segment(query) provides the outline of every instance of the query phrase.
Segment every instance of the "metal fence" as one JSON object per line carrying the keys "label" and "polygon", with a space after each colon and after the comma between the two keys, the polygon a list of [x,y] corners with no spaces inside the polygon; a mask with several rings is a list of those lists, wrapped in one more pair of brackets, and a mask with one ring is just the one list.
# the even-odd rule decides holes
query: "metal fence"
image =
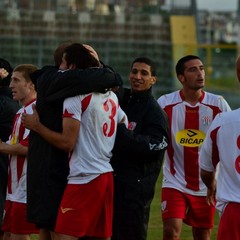
{"label": "metal fence", "polygon": [[53,53],[56,47],[62,42],[68,40],[72,40],[89,44],[93,46],[97,51],[102,61],[107,64],[120,73],[124,81],[125,85],[128,85],[128,76],[131,62],[137,57],[144,56],[150,57],[157,63],[158,71],[158,82],[154,88],[154,92],[156,96],[172,91],[179,88],[179,83],[176,77],[174,69],[176,62],[174,58],[174,48],[180,48],[182,56],[188,54],[196,54],[200,56],[205,64],[206,72],[206,88],[222,94],[234,100],[230,100],[234,108],[238,106],[238,85],[235,74],[235,61],[240,49],[235,45],[173,45],[171,38],[171,27],[169,21],[169,16],[165,15],[138,14],[108,15],[107,16],[95,15],[85,12],[79,14],[35,11],[23,11],[10,9],[6,11],[0,10],[0,58],[6,58],[14,66],[23,63],[31,63],[41,67],[49,64],[53,64]]}

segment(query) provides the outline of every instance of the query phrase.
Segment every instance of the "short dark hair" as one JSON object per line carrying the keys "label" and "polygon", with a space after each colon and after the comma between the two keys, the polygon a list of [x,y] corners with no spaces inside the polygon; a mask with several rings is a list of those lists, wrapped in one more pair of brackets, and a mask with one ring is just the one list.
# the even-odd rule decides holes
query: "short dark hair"
{"label": "short dark hair", "polygon": [[202,61],[198,56],[192,55],[187,55],[179,59],[176,65],[175,70],[177,75],[184,74],[185,67],[185,63],[191,60],[198,59]]}
{"label": "short dark hair", "polygon": [[99,67],[99,61],[93,56],[92,55],[87,48],[84,47],[83,44],[78,43],[74,43],[69,46],[65,48],[64,53],[66,53],[65,58],[68,66],[71,64],[75,64],[77,68],[84,69],[91,67]]}
{"label": "short dark hair", "polygon": [[156,76],[157,74],[157,68],[156,63],[149,58],[145,57],[139,57],[137,58],[132,62],[131,67],[132,68],[134,64],[134,63],[138,62],[140,63],[144,63],[150,66],[151,74],[152,76]]}
{"label": "short dark hair", "polygon": [[65,48],[71,45],[73,43],[70,40],[65,42],[64,42],[59,45],[55,50],[53,55],[54,59],[55,65],[58,66],[61,64],[62,60],[62,58]]}
{"label": "short dark hair", "polygon": [[11,77],[13,69],[10,63],[6,60],[2,58],[0,58],[0,68],[4,68],[7,72],[8,70],[9,75],[6,78],[2,79],[0,77],[0,86],[9,86],[11,79]]}

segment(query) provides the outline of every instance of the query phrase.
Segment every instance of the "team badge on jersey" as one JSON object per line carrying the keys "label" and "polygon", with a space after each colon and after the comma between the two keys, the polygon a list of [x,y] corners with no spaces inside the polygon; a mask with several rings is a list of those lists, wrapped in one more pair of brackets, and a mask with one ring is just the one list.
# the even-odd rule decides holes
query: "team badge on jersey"
{"label": "team badge on jersey", "polygon": [[203,142],[205,138],[205,133],[199,130],[191,129],[185,129],[176,133],[176,134],[175,138],[177,143],[183,146],[190,147],[199,147]]}
{"label": "team badge on jersey", "polygon": [[203,115],[202,120],[203,125],[209,125],[211,121],[211,116],[204,116]]}

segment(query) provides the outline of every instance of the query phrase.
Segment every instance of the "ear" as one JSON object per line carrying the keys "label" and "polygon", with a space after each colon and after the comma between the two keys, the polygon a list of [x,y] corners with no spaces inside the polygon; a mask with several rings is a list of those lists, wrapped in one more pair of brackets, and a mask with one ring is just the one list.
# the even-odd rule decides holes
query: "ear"
{"label": "ear", "polygon": [[183,84],[184,80],[184,75],[180,74],[178,75],[177,76],[178,80]]}
{"label": "ear", "polygon": [[35,88],[35,84],[31,81],[29,81],[30,85],[30,88],[34,90],[37,90]]}
{"label": "ear", "polygon": [[157,79],[157,77],[156,76],[152,76],[151,79],[151,84],[152,86],[156,83]]}

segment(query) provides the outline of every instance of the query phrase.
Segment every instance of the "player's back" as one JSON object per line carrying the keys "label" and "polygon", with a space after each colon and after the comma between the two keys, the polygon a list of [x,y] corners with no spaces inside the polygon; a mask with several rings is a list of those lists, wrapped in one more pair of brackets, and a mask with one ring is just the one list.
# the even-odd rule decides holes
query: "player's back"
{"label": "player's back", "polygon": [[[72,98],[76,106],[80,103],[81,110],[73,112],[69,108],[70,113],[74,112],[75,118],[80,120],[80,130],[76,145],[71,156],[70,163],[70,173],[69,180],[78,179],[79,176],[83,176],[91,174],[100,174],[106,172],[112,171],[112,168],[109,162],[112,155],[112,151],[116,135],[117,125],[124,115],[123,111],[119,108],[117,96],[112,92],[110,91],[104,94],[100,93],[95,93],[84,95],[82,95]],[[69,102],[69,106],[73,105]]]}

